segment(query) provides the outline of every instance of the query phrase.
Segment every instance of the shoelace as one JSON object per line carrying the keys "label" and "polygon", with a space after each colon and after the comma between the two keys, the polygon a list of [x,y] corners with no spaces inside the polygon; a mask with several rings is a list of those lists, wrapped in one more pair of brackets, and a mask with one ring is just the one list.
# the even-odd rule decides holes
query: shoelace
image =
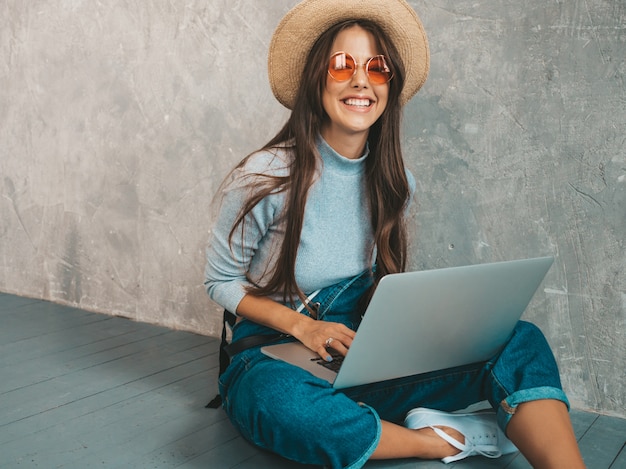
{"label": "shoelace", "polygon": [[495,444],[475,444],[466,438],[465,439],[465,444],[461,443],[447,434],[439,428],[431,426],[429,427],[434,430],[436,434],[453,446],[461,451],[460,453],[442,459],[442,462],[448,463],[460,460],[469,456],[480,455],[490,458],[499,458],[502,454],[500,448]]}

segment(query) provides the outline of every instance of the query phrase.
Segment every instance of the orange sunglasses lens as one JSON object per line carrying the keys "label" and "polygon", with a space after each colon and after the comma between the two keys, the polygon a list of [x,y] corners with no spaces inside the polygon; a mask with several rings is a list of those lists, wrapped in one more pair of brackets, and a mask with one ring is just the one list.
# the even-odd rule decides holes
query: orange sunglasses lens
{"label": "orange sunglasses lens", "polygon": [[[339,52],[330,57],[328,72],[333,79],[340,82],[349,80],[356,73],[356,69],[358,65],[355,60],[350,54],[343,52]],[[370,81],[375,84],[385,84],[392,78],[392,74],[383,55],[379,55],[369,59],[365,65],[365,71]]]}
{"label": "orange sunglasses lens", "polygon": [[392,78],[392,74],[390,69],[387,64],[384,56],[379,55],[374,57],[373,57],[367,62],[367,66],[366,70],[369,77],[372,82],[378,84],[383,84],[388,82]]}

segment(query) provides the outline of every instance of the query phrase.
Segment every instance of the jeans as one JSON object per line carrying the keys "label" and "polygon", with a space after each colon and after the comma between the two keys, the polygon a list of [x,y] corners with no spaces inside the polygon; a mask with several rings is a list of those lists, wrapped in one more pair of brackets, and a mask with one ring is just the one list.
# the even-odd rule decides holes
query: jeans
{"label": "jeans", "polygon": [[[301,463],[337,468],[360,468],[366,463],[378,445],[381,432],[381,420],[401,423],[409,410],[415,407],[424,407],[448,411],[458,410],[486,399],[496,411],[498,423],[504,431],[519,404],[538,399],[558,399],[570,407],[561,385],[557,365],[547,342],[540,330],[528,322],[520,321],[503,350],[489,361],[351,388],[336,390],[328,383],[297,367],[266,357],[258,347],[237,354],[219,381],[224,408],[233,424],[247,440],[260,447]],[[361,316],[356,306],[360,297],[371,284],[370,274],[363,274],[322,290],[312,300],[318,304],[318,319],[343,323],[353,329],[357,329]],[[276,332],[245,319],[234,327],[233,341],[249,335]]]}

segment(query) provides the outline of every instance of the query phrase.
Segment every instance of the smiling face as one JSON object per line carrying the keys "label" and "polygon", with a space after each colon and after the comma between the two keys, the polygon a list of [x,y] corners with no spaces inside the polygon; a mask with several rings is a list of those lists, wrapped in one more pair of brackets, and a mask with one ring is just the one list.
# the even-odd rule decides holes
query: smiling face
{"label": "smiling face", "polygon": [[[324,109],[328,117],[322,128],[322,135],[328,144],[345,157],[357,158],[362,155],[370,128],[383,113],[387,105],[389,89],[389,84],[371,84],[363,65],[359,65],[355,74],[349,80],[338,82],[328,75],[322,101]],[[332,45],[331,55],[341,51],[346,52],[353,56],[358,64],[364,64],[371,58],[380,54],[374,36],[360,26],[353,26],[340,32],[336,37]]]}

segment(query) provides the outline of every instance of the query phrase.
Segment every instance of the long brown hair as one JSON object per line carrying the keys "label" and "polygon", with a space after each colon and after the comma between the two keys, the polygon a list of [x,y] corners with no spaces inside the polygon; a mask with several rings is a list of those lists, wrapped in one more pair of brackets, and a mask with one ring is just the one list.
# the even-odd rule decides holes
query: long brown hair
{"label": "long brown hair", "polygon": [[[397,50],[375,23],[359,20],[340,23],[332,27],[320,36],[306,59],[300,86],[292,113],[283,128],[260,150],[271,151],[279,147],[288,149],[292,154],[288,176],[263,176],[242,208],[229,236],[231,241],[238,229],[243,233],[246,217],[259,201],[271,193],[285,193],[285,234],[276,263],[264,278],[262,285],[252,284],[247,292],[256,296],[268,296],[282,291],[284,301],[292,301],[296,296],[303,302],[305,297],[296,283],[295,268],[308,192],[313,183],[319,158],[316,141],[324,123],[329,118],[323,109],[322,98],[327,78],[327,63],[335,37],[343,30],[357,25],[372,33],[382,53],[389,58],[394,77],[389,83],[388,103],[382,115],[370,129],[368,137],[370,153],[366,161],[366,185],[372,224],[377,250],[375,280],[387,274],[403,271],[406,267],[407,243],[404,215],[410,195],[400,144],[401,108],[399,97],[403,87],[405,71]],[[245,165],[247,157],[237,167]]]}

